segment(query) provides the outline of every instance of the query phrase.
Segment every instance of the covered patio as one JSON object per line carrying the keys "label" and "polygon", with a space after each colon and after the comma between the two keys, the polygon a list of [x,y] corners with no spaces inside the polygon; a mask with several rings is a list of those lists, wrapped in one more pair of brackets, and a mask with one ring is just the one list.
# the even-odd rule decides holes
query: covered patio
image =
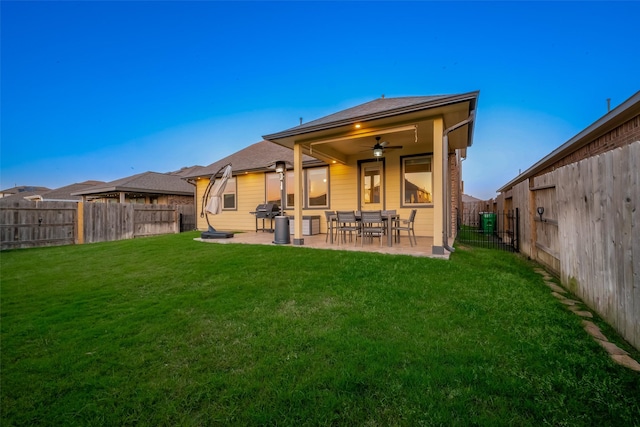
{"label": "covered patio", "polygon": [[[433,237],[417,237],[417,244],[411,246],[408,238],[405,234],[401,237],[400,242],[396,242],[390,247],[386,245],[381,246],[375,242],[365,242],[362,246],[359,240],[355,245],[353,241],[339,244],[337,241],[331,244],[325,233],[305,237],[304,242],[304,246],[290,245],[284,246],[303,247],[317,249],[340,250],[379,253],[397,255],[405,255],[419,257],[425,257],[445,259],[449,258],[450,252],[446,250],[444,254],[434,254],[431,249],[433,244]],[[196,238],[195,240],[207,243],[224,244],[243,244],[274,245],[274,233],[257,231],[259,232],[250,232],[236,233],[233,238],[227,239],[206,239]],[[451,239],[449,244],[453,245],[453,239]]]}
{"label": "covered patio", "polygon": [[[314,214],[315,202],[326,199],[323,208],[338,211],[394,211],[405,220],[413,208],[418,210],[415,231],[423,240],[416,245],[425,256],[435,254],[445,256],[452,251],[449,243],[456,233],[456,214],[462,191],[461,164],[473,139],[473,129],[478,91],[463,94],[453,95],[382,98],[276,133],[263,136],[266,140],[293,150],[293,162],[288,169],[294,172],[289,185],[291,200],[285,204],[289,215],[300,217]],[[303,168],[303,156],[311,156],[330,165],[330,172],[322,182],[313,182]],[[303,235],[302,224],[296,221],[292,241],[293,245],[310,245],[311,239]],[[380,249],[386,251],[404,250],[390,247]],[[282,181],[287,172],[281,168]]]}

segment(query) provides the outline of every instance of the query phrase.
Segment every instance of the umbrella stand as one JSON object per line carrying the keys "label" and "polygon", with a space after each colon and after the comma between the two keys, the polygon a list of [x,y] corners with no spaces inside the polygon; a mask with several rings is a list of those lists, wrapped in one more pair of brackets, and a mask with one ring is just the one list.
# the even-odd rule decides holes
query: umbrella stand
{"label": "umbrella stand", "polygon": [[[216,176],[226,168],[231,166],[231,163],[223,166],[216,173],[212,175],[208,185],[203,195],[201,206],[200,218],[205,217],[208,225],[208,230],[201,233],[201,239],[211,239],[232,238],[234,234],[232,232],[220,231],[216,230],[211,224],[209,220],[209,214],[205,208],[207,200],[209,197],[214,186]],[[226,180],[229,178],[224,176],[220,178],[224,180],[223,186],[221,187],[222,191],[226,185]],[[220,197],[220,195],[215,195],[216,197]]]}

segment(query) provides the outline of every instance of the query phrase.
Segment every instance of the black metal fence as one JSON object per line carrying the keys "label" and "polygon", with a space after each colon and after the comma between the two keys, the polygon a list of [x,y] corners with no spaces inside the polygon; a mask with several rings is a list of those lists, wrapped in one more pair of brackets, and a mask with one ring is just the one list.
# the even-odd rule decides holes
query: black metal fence
{"label": "black metal fence", "polygon": [[196,221],[195,214],[186,214],[180,213],[179,216],[180,232],[192,231],[196,229]]}
{"label": "black metal fence", "polygon": [[497,212],[486,212],[478,211],[472,207],[465,207],[462,212],[458,212],[458,230],[456,241],[460,243],[487,248],[498,249],[514,252],[519,252],[519,209]]}

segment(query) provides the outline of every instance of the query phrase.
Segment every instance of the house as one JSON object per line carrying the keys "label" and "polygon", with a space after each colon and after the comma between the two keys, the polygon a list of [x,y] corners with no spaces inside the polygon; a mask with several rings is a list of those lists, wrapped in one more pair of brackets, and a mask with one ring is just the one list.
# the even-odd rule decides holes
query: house
{"label": "house", "polygon": [[[417,209],[416,234],[433,238],[433,254],[444,254],[456,233],[455,211],[461,205],[461,162],[472,142],[475,113],[479,91],[464,94],[391,98],[383,97],[283,131],[263,136],[265,141],[241,151],[206,168],[207,173],[214,174],[219,166],[232,162],[235,178],[226,191],[235,193],[226,195],[222,213],[214,219],[216,226],[228,230],[254,230],[255,223],[250,213],[260,203],[284,201],[287,213],[298,218],[305,216],[321,216],[321,230],[327,230],[323,212],[327,210],[395,210],[403,217],[408,217],[412,209]],[[196,184],[197,211],[201,213],[202,195],[210,179],[205,172],[191,178]],[[280,178],[273,168],[273,163],[279,160],[287,161],[288,168],[280,190]],[[304,245],[301,221],[295,221],[294,245]],[[207,229],[204,220],[199,220],[198,229]],[[274,152],[274,144],[282,150]]]}
{"label": "house", "polygon": [[83,201],[113,203],[131,203],[173,205],[194,205],[194,187],[183,179],[181,175],[153,172],[149,171],[87,188],[71,193],[72,196],[81,196]]}
{"label": "house", "polygon": [[561,282],[610,324],[636,348],[640,348],[640,285],[638,278],[640,270],[640,237],[639,216],[640,190],[640,91],[622,103],[499,189],[496,201],[498,210],[520,209],[520,251],[535,260],[560,277]]}

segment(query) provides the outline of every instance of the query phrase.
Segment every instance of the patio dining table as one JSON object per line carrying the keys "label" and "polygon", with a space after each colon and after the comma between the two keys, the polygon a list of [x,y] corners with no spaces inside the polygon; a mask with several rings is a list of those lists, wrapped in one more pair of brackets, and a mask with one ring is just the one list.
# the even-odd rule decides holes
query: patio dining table
{"label": "patio dining table", "polygon": [[[382,220],[386,223],[387,233],[387,246],[391,247],[393,246],[392,229],[393,222],[399,219],[399,215],[396,213],[389,213],[382,210]],[[334,243],[333,230],[334,224],[337,220],[337,214],[333,214],[329,216],[328,225],[328,231],[330,234],[330,243],[333,244]],[[356,215],[356,220],[361,221],[360,211],[355,211]]]}

